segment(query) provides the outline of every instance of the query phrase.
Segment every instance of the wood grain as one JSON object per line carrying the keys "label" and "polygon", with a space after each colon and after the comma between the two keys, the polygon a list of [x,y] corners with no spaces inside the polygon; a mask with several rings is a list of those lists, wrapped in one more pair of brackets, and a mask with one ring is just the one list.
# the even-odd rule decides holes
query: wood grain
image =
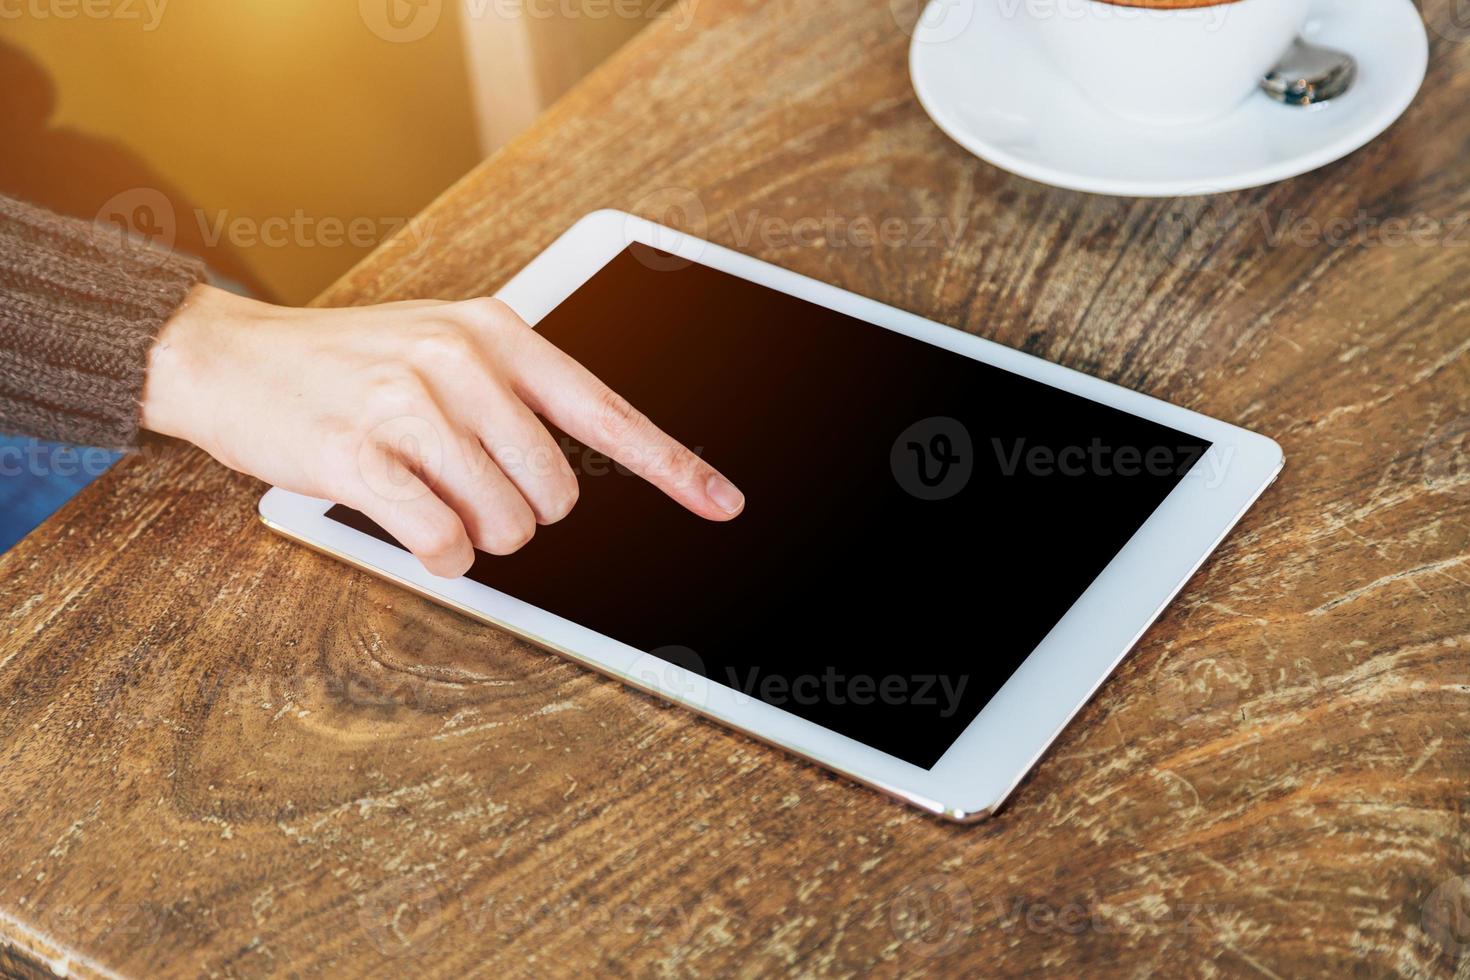
{"label": "wood grain", "polygon": [[[1419,101],[1387,135],[1339,164],[1273,187],[1198,201],[1143,201],[1074,195],[1013,178],[964,154],[927,121],[907,86],[903,5],[850,0],[703,0],[689,28],[661,20],[418,219],[433,246],[419,253],[391,242],[322,297],[334,305],[490,292],[583,212],[610,205],[658,218],[680,204],[693,230],[756,256],[1277,437],[1288,468],[993,822],[949,827],[282,541],[255,524],[258,485],[178,446],[123,463],[0,563],[0,964],[9,971],[87,976],[714,975],[1085,975],[1468,975],[1467,923],[1437,919],[1470,867],[1465,785],[1470,777],[1470,152],[1470,48],[1436,33],[1430,79]],[[892,236],[872,245],[853,229],[887,220]],[[1311,235],[1336,218],[1361,229],[1345,237]],[[1386,228],[1401,220],[1432,231],[1410,242]]]}

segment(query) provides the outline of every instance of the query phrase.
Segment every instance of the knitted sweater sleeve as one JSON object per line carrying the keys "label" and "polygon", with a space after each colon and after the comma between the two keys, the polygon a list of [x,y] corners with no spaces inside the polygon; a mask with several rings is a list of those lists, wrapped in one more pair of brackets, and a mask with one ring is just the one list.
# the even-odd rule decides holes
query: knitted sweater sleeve
{"label": "knitted sweater sleeve", "polygon": [[140,407],[150,349],[159,330],[203,276],[203,266],[196,260],[154,248],[77,219],[60,216],[0,195],[0,431],[110,449],[126,449],[138,444]]}

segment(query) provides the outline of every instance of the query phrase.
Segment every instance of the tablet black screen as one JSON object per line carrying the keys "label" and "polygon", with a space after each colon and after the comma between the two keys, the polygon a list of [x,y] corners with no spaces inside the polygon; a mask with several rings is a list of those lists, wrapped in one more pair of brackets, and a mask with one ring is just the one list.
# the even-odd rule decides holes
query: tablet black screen
{"label": "tablet black screen", "polygon": [[[582,483],[574,512],[510,557],[479,555],[469,577],[646,652],[668,651],[672,661],[926,769],[930,768],[1206,450],[1208,442],[701,265],[678,262],[636,243],[613,260],[541,322],[537,328],[736,483],[746,495],[746,510],[731,523],[707,523],[558,432]],[[361,514],[336,506],[329,517],[392,541]]]}

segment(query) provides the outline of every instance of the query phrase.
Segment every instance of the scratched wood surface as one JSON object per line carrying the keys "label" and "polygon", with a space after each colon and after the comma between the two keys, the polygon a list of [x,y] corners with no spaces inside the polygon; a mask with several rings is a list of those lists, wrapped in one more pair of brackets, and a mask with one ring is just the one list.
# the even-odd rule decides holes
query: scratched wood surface
{"label": "scratched wood surface", "polygon": [[1286,470],[995,819],[969,829],[942,824],[294,546],[256,525],[257,484],[178,446],[123,463],[0,563],[0,970],[89,976],[713,975],[1025,975],[1467,975],[1470,969],[1466,788],[1470,778],[1470,221],[1470,49],[1450,31],[1435,32],[1430,84],[1388,135],[1341,163],[1275,187],[1196,201],[1141,201],[1076,195],[1011,177],[969,157],[933,128],[912,97],[904,65],[911,10],[871,0],[702,1],[691,22],[660,20],[513,145],[448,192],[417,223],[424,250],[388,245],[323,297],[338,304],[490,292],[583,212],[608,205],[659,217],[682,210],[687,227],[748,253],[1276,437],[1287,450]]}

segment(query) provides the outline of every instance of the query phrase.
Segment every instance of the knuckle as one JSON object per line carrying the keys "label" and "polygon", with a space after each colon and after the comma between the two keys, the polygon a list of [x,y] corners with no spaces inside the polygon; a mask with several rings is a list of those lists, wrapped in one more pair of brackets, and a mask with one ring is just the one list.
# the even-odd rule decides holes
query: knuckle
{"label": "knuckle", "polygon": [[319,482],[330,499],[344,503],[357,498],[362,482],[362,468],[371,460],[363,458],[376,452],[356,429],[345,425],[332,426],[323,436],[319,449]]}
{"label": "knuckle", "polygon": [[414,363],[440,370],[465,363],[474,357],[473,343],[458,324],[448,322],[421,329],[418,334],[410,340],[410,358]]}
{"label": "knuckle", "polygon": [[344,422],[329,422],[322,426],[318,451],[321,463],[327,470],[339,470],[354,465],[364,448],[365,437],[357,426]]}
{"label": "knuckle", "polygon": [[427,399],[427,390],[421,381],[410,372],[396,369],[384,371],[369,383],[364,399],[365,406],[371,415],[379,419],[387,419],[418,414]]}
{"label": "knuckle", "polygon": [[451,556],[459,546],[463,535],[463,529],[454,522],[446,519],[434,522],[425,528],[420,536],[415,550],[422,556],[434,558]]}
{"label": "knuckle", "polygon": [[670,476],[684,480],[691,481],[707,475],[712,471],[702,458],[687,448],[680,446],[669,451],[663,464],[667,469]]}
{"label": "knuckle", "polygon": [[600,434],[616,445],[632,436],[642,427],[644,420],[640,412],[621,396],[609,388],[602,388],[597,397],[595,423]]}
{"label": "knuckle", "polygon": [[529,511],[515,519],[502,522],[489,536],[485,549],[492,554],[500,556],[509,555],[518,551],[531,541],[535,534],[536,524]]}
{"label": "knuckle", "polygon": [[515,328],[523,322],[504,301],[491,297],[479,297],[456,304],[456,311],[462,318],[462,322],[474,327],[486,330]]}
{"label": "knuckle", "polygon": [[558,488],[554,501],[546,510],[545,519],[548,524],[558,522],[568,516],[578,502],[580,495],[580,487],[577,481],[573,478]]}

